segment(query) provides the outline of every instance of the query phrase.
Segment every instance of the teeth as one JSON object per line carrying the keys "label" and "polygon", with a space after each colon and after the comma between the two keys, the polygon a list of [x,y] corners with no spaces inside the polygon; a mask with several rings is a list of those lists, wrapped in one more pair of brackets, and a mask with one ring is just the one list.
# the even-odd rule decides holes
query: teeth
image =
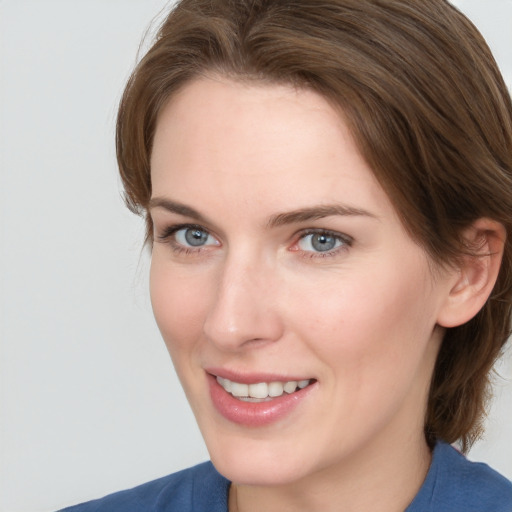
{"label": "teeth", "polygon": [[249,396],[253,398],[266,398],[268,395],[268,385],[265,383],[258,383],[256,384],[250,384],[249,387],[248,392],[249,390]]}
{"label": "teeth", "polygon": [[284,391],[289,394],[292,393],[296,390],[297,386],[297,381],[289,381],[284,384]]}
{"label": "teeth", "polygon": [[231,382],[231,394],[236,397],[245,397],[249,396],[249,386],[246,384]]}
{"label": "teeth", "polygon": [[268,393],[270,397],[277,397],[282,395],[284,390],[284,386],[283,383],[279,382],[273,382],[269,384],[268,389]]}
{"label": "teeth", "polygon": [[235,382],[217,376],[216,380],[227,392],[232,394],[236,398],[249,399],[263,399],[279,397],[285,393],[290,394],[296,391],[297,388],[302,389],[306,387],[310,384],[310,380],[293,381],[283,382],[272,382],[268,383],[262,382],[249,385]]}
{"label": "teeth", "polygon": [[217,377],[217,380],[221,385],[227,392],[231,392],[232,386],[232,382],[227,379],[224,379],[220,377]]}

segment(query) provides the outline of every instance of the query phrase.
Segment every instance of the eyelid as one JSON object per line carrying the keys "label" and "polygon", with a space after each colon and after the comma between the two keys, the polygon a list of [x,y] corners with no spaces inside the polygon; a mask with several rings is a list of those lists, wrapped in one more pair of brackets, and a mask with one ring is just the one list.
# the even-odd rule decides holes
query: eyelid
{"label": "eyelid", "polygon": [[[221,245],[218,238],[205,227],[198,224],[188,223],[182,223],[178,224],[170,225],[164,228],[161,233],[157,234],[155,238],[158,242],[167,243],[174,249],[178,251],[180,250],[184,250],[188,252],[198,252],[208,247]],[[175,239],[174,235],[181,230],[186,230],[189,229],[202,231],[215,240],[217,244],[209,244],[195,247],[182,244]],[[155,225],[155,232],[157,230]]]}
{"label": "eyelid", "polygon": [[[313,258],[333,256],[345,251],[352,246],[354,239],[347,234],[332,230],[323,228],[309,228],[301,230],[294,235],[294,241],[288,250],[301,253],[306,257]],[[181,223],[165,226],[160,233],[155,235],[155,241],[170,245],[173,250],[178,253],[197,254],[211,247],[220,246],[221,244],[216,236],[209,230],[201,225],[193,223]],[[301,249],[298,245],[301,240],[308,236],[316,234],[322,234],[336,239],[341,242],[338,246],[326,251],[318,251]],[[174,236],[177,232],[187,229],[196,229],[201,231],[212,237],[216,243],[196,246],[185,245],[177,241]],[[159,231],[155,225],[155,231]]]}
{"label": "eyelid", "polygon": [[344,233],[329,229],[323,228],[307,228],[301,230],[295,235],[297,239],[313,234],[324,234],[335,237],[340,239],[344,242],[348,244],[352,243],[354,239],[351,236]]}
{"label": "eyelid", "polygon": [[[349,235],[335,231],[323,228],[309,228],[300,231],[295,236],[295,241],[290,249],[295,252],[302,252],[305,256],[314,258],[319,257],[334,256],[341,252],[345,251],[352,246],[354,239]],[[324,234],[335,238],[341,242],[341,245],[330,250],[324,251],[309,251],[301,249],[298,246],[299,242],[306,237],[314,234]]]}

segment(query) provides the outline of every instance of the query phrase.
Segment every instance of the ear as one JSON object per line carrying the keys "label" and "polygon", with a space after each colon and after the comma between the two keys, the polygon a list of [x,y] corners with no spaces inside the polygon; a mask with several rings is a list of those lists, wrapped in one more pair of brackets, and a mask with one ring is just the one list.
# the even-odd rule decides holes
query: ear
{"label": "ear", "polygon": [[464,324],[476,315],[485,304],[491,293],[497,279],[502,259],[506,235],[506,231],[501,223],[482,217],[475,222],[463,233],[466,245],[472,254],[463,256],[459,267],[454,272],[449,294],[438,315],[438,325],[449,328]]}

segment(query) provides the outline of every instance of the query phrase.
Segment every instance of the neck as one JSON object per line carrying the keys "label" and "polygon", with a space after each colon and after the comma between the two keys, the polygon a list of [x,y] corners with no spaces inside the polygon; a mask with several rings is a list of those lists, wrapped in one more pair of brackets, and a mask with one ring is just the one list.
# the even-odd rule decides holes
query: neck
{"label": "neck", "polygon": [[382,512],[402,512],[411,502],[421,486],[428,471],[432,456],[421,432],[419,436],[398,439],[399,443],[390,443],[387,437],[387,446],[383,446],[377,441],[356,456],[347,458],[343,463],[333,467],[324,468],[301,480],[288,485],[272,486],[243,486],[231,485],[229,512],[255,512],[263,510],[270,512],[333,512],[342,509],[347,512],[365,512],[369,510],[378,510]]}

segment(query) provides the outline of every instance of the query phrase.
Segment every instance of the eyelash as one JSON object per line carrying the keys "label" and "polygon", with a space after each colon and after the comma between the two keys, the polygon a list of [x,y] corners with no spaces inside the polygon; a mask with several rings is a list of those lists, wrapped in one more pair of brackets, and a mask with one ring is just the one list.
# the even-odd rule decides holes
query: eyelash
{"label": "eyelash", "polygon": [[174,235],[181,230],[191,229],[191,230],[195,229],[210,235],[209,231],[200,225],[190,224],[179,224],[165,228],[163,232],[157,236],[157,241],[169,244],[174,253],[188,255],[196,255],[204,251],[206,246],[199,246],[195,248],[182,245],[175,240]]}
{"label": "eyelash", "polygon": [[330,250],[324,251],[306,251],[299,248],[290,250],[294,251],[301,252],[301,256],[308,259],[333,257],[348,250],[353,244],[353,238],[345,234],[320,228],[316,229],[309,229],[299,232],[297,240],[294,244],[294,246],[298,246],[298,244],[308,236],[313,235],[322,235],[334,238],[340,245]]}
{"label": "eyelash", "polygon": [[[295,252],[300,252],[302,257],[309,259],[332,257],[337,255],[341,252],[347,251],[353,244],[353,238],[344,234],[324,229],[319,228],[317,229],[308,229],[301,231],[295,235],[296,240],[289,250]],[[177,232],[188,229],[195,229],[211,236],[210,232],[202,226],[193,224],[180,224],[166,227],[163,232],[156,237],[158,242],[167,243],[175,253],[187,255],[197,255],[205,250],[209,246],[187,247],[177,242],[174,237]],[[322,235],[333,238],[341,244],[331,250],[323,251],[306,251],[298,248],[298,244],[307,237],[312,235]]]}

